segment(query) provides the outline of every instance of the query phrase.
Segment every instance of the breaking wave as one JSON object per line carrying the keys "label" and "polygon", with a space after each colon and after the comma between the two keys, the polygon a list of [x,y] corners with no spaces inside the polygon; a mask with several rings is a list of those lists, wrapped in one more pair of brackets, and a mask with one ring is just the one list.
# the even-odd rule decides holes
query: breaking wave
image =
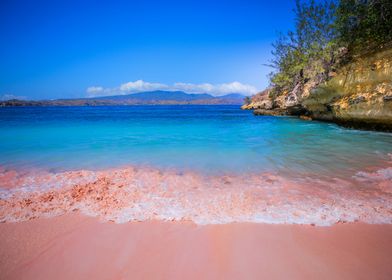
{"label": "breaking wave", "polygon": [[130,166],[97,171],[81,170],[53,173],[45,171],[25,172],[14,170],[0,169],[0,222],[22,221],[42,217],[49,217],[77,211],[109,221],[119,223],[150,220],[191,221],[197,224],[217,224],[237,222],[246,222],[284,224],[311,224],[325,226],[343,222],[392,223],[392,166],[370,172],[358,172],[351,177],[343,180],[338,178],[321,179],[311,174],[294,178],[271,172],[224,175],[207,175],[200,173],[165,170],[147,167]]}

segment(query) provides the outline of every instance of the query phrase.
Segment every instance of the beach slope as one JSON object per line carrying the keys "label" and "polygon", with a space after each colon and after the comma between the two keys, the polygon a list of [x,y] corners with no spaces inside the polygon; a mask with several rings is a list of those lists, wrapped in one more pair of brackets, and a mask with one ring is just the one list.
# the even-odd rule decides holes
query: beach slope
{"label": "beach slope", "polygon": [[0,224],[0,263],[1,279],[346,279],[392,279],[392,225],[374,225],[358,223],[342,224],[325,227],[298,225],[276,225],[249,223],[238,223],[222,225],[207,225],[201,226],[185,222],[164,222],[152,221],[118,224],[102,221],[76,213],[47,219],[42,218],[24,222]]}

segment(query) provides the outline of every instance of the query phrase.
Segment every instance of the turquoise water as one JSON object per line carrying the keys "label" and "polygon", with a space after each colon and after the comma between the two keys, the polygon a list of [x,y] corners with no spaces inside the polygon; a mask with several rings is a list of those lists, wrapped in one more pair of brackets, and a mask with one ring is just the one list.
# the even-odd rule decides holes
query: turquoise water
{"label": "turquoise water", "polygon": [[277,171],[298,174],[316,173],[328,176],[347,176],[370,166],[381,166],[392,151],[392,134],[347,129],[328,123],[303,121],[296,118],[286,117],[256,117],[249,111],[244,111],[236,106],[120,106],[118,107],[48,107],[0,108],[0,165],[6,168],[40,168],[52,170],[95,169],[128,165],[142,165],[183,170],[189,169],[209,173]]}
{"label": "turquoise water", "polygon": [[0,108],[0,222],[28,220],[32,218],[55,216],[76,211],[119,223],[149,220],[192,221],[198,224],[242,222],[330,225],[341,222],[392,223],[392,134],[347,129],[331,124],[288,117],[266,117],[256,116],[235,106],[125,106],[121,107],[66,107]]}

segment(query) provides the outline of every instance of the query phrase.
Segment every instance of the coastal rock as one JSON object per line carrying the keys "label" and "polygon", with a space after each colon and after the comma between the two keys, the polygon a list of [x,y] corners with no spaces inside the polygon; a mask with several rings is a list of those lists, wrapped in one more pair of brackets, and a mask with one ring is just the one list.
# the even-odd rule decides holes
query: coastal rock
{"label": "coastal rock", "polygon": [[287,112],[283,110],[274,110],[260,109],[256,109],[253,111],[254,115],[258,115],[273,116],[278,116],[287,115]]}
{"label": "coastal rock", "polygon": [[315,89],[303,103],[304,107],[314,116],[318,119],[325,120],[332,120],[340,124],[353,127],[376,129],[388,131],[392,131],[392,102],[388,101],[392,99],[392,48],[375,54],[359,57],[351,63],[342,68],[331,80]]}
{"label": "coastal rock", "polygon": [[299,118],[303,120],[312,121],[312,118],[308,116],[304,115],[300,115]]}
{"label": "coastal rock", "polygon": [[258,109],[269,110],[273,109],[274,106],[273,101],[270,97],[270,89],[267,89],[253,96],[248,104],[245,104],[240,108],[245,109]]}
{"label": "coastal rock", "polygon": [[[272,97],[264,92],[257,94],[244,109],[254,109],[256,115],[289,115],[306,116],[316,120],[331,121],[345,126],[386,131],[392,131],[392,47],[378,52],[356,57],[349,63],[336,70],[327,82],[321,83],[319,77],[309,80],[303,85],[297,84],[291,92],[281,92]],[[267,107],[266,104],[273,104]]]}
{"label": "coastal rock", "polygon": [[299,83],[298,83],[291,92],[290,92],[285,96],[285,100],[284,105],[286,108],[297,107],[300,105],[300,98],[302,90],[302,85]]}

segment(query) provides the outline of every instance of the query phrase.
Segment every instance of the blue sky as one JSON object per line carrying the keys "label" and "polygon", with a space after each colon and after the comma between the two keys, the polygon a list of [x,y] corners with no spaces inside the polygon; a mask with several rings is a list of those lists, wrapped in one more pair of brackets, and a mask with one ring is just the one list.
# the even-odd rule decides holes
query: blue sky
{"label": "blue sky", "polygon": [[267,73],[271,70],[261,64],[267,63],[271,56],[271,44],[276,38],[278,31],[286,32],[292,25],[294,1],[147,1],[38,1],[1,0],[0,5],[0,96],[7,95],[23,96],[30,99],[81,97],[95,95],[112,94],[118,91],[123,93],[158,87],[162,85],[170,89],[186,88],[194,92],[204,89],[218,95],[233,88],[250,92],[254,89],[262,89],[268,85]]}

